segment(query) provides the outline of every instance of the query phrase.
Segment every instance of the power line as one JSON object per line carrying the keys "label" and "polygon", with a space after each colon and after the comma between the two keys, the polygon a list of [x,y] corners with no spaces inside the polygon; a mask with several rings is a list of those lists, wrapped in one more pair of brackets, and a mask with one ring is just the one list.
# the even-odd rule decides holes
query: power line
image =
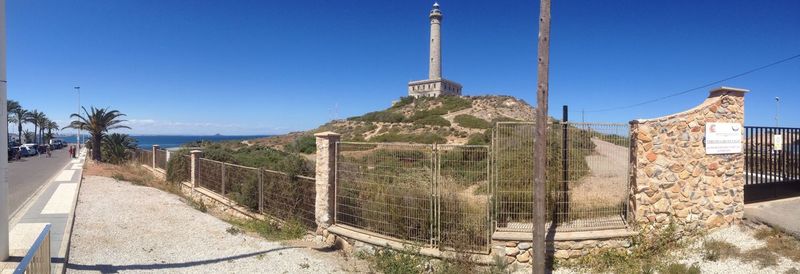
{"label": "power line", "polygon": [[590,110],[585,111],[587,112],[604,112],[627,109],[656,102],[685,94],[730,80],[752,73],[756,72],[760,70],[786,62],[796,58],[800,57],[800,53],[774,62],[731,76],[696,87],[686,90],[671,94],[661,97],[645,101],[639,103],[611,108],[604,109]]}

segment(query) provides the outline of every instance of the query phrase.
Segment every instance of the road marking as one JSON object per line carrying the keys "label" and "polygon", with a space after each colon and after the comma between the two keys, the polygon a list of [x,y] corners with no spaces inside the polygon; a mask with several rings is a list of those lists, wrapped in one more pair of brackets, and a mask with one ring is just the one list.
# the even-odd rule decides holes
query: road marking
{"label": "road marking", "polygon": [[81,169],[83,168],[83,164],[79,164],[81,163],[72,165],[72,168],[70,168],[74,170],[77,169]]}
{"label": "road marking", "polygon": [[75,172],[75,170],[62,170],[60,174],[56,178],[54,181],[58,182],[61,181],[71,181],[72,178]]}
{"label": "road marking", "polygon": [[80,160],[78,159],[74,159],[70,161],[70,162],[74,164],[79,163],[80,163]]}
{"label": "road marking", "polygon": [[72,206],[73,198],[77,189],[77,183],[61,183],[57,188],[47,203],[42,210],[40,214],[66,214],[71,212]]}

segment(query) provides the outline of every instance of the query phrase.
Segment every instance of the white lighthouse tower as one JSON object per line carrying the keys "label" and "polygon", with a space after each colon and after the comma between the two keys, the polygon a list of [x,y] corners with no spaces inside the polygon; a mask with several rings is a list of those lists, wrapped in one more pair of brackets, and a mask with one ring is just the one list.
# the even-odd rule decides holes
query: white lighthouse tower
{"label": "white lighthouse tower", "polygon": [[430,48],[429,71],[429,75],[427,80],[422,80],[409,82],[408,87],[408,92],[409,96],[420,97],[433,97],[441,95],[461,95],[462,86],[456,82],[445,79],[442,76],[441,37],[441,27],[443,16],[438,3],[434,3],[433,7],[429,14],[430,24]]}

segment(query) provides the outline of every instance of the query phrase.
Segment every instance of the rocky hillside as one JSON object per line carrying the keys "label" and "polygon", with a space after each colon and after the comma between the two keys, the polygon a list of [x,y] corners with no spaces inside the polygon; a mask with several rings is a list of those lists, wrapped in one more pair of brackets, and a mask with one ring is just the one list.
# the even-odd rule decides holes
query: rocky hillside
{"label": "rocky hillside", "polygon": [[443,144],[483,144],[489,141],[487,133],[496,121],[532,121],[534,117],[534,109],[524,101],[510,96],[445,96],[434,98],[419,98],[403,97],[390,108],[340,120],[335,120],[307,132],[297,132],[284,135],[255,140],[251,142],[280,149],[302,151],[303,146],[313,144],[313,132],[332,131],[342,134],[342,139],[346,141],[436,143]]}

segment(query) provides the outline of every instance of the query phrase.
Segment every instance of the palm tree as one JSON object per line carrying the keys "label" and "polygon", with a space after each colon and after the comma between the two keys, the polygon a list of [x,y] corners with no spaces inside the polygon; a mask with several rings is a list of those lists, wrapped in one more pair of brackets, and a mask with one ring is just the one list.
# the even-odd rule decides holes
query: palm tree
{"label": "palm tree", "polygon": [[99,108],[91,107],[91,114],[84,106],[83,108],[84,116],[78,113],[74,113],[69,117],[77,119],[70,123],[70,125],[63,128],[69,128],[86,130],[90,133],[92,142],[92,159],[98,161],[102,161],[101,144],[103,135],[108,131],[114,129],[125,128],[130,129],[130,127],[120,124],[126,121],[118,118],[126,115],[116,110],[110,110],[107,108]]}
{"label": "palm tree", "polygon": [[101,150],[102,148],[102,154],[106,161],[111,163],[118,164],[125,162],[129,157],[129,151],[133,150],[137,148],[136,140],[128,135],[126,134],[114,133],[112,134],[104,135],[102,139]]}
{"label": "palm tree", "polygon": [[[13,114],[14,118],[12,120],[17,123],[17,125],[19,142],[22,143],[24,142],[24,137],[22,127],[23,123],[27,123],[30,112],[21,107],[21,106],[18,102],[11,100],[7,107],[9,113]],[[12,106],[11,102],[15,103]],[[9,121],[12,121],[10,118]]]}
{"label": "palm tree", "polygon": [[49,142],[49,140],[53,139],[53,135],[52,131],[54,130],[58,132],[59,128],[58,124],[54,121],[48,121],[48,122],[44,127],[47,131],[46,138],[46,142],[50,143]]}
{"label": "palm tree", "polygon": [[33,142],[38,144],[39,142],[39,126],[45,117],[43,113],[37,110],[33,110],[28,116],[26,120],[26,122],[33,124]]}

